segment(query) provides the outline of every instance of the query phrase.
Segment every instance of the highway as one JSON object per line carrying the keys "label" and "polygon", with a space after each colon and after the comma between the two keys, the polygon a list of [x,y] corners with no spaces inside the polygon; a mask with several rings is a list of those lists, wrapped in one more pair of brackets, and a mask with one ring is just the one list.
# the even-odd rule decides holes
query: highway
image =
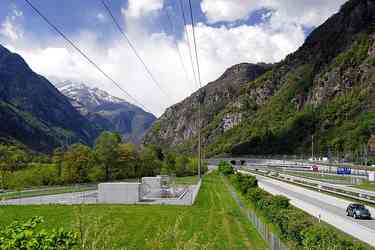
{"label": "highway", "polygon": [[[259,187],[274,195],[282,195],[288,197],[290,200],[291,204],[305,211],[313,216],[318,218],[332,225],[348,234],[365,242],[372,246],[375,246],[375,220],[356,220],[346,216],[346,208],[351,202],[325,194],[309,190],[301,187],[258,175],[256,175],[259,185]],[[371,215],[375,216],[375,208],[370,208]],[[251,174],[242,170],[241,172]]]}

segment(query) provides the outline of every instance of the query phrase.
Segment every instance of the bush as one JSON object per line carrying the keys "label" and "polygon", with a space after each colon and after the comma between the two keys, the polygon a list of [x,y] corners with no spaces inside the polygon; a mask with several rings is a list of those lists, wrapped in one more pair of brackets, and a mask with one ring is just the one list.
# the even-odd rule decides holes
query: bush
{"label": "bush", "polygon": [[[273,196],[259,188],[255,177],[238,173],[235,175],[231,176],[230,180],[239,191],[246,196],[259,212],[271,223],[275,226],[280,235],[280,237],[291,242],[292,249],[304,249],[308,250],[329,249],[345,250],[350,249],[355,250],[366,249],[363,244],[352,241],[345,238],[346,237],[328,226],[318,224],[316,220],[301,210],[291,206],[287,197],[277,195]],[[226,165],[222,164],[220,170],[225,171],[226,169]]]}
{"label": "bush", "polygon": [[218,168],[219,172],[226,176],[228,176],[234,174],[234,170],[232,166],[228,162],[224,161],[221,161],[218,166]]}
{"label": "bush", "polygon": [[259,188],[255,188],[255,189],[250,190],[247,195],[248,199],[254,204],[256,204],[259,200],[263,200],[264,198],[268,196],[268,193]]}
{"label": "bush", "polygon": [[238,173],[234,176],[233,181],[236,187],[240,190],[242,194],[246,194],[252,189],[257,187],[258,185],[258,183],[256,177],[249,175],[244,175],[240,173]]}
{"label": "bush", "polygon": [[15,222],[8,226],[0,230],[0,249],[5,250],[21,249],[22,250],[40,249],[49,250],[69,250],[78,245],[78,238],[77,234],[70,232],[65,231],[61,229],[56,230],[56,229],[51,232],[47,232],[46,230],[38,230],[37,226],[43,222],[42,218],[38,217],[35,217],[24,223]]}

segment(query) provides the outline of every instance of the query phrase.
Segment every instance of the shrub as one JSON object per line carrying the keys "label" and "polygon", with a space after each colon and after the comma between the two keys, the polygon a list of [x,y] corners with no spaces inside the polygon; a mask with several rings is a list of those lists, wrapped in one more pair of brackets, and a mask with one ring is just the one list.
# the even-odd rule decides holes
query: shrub
{"label": "shrub", "polygon": [[5,250],[21,249],[22,250],[36,249],[55,250],[69,250],[78,245],[78,239],[77,235],[71,232],[68,232],[61,229],[56,230],[56,229],[51,232],[47,232],[46,230],[38,230],[37,226],[43,222],[42,218],[36,217],[31,219],[25,223],[15,222],[8,226],[0,230],[0,249]]}
{"label": "shrub", "polygon": [[240,190],[242,194],[246,194],[252,189],[257,187],[258,185],[258,183],[256,177],[249,175],[244,175],[240,173],[238,173],[234,176],[233,181],[236,187]]}
{"label": "shrub", "polygon": [[225,161],[221,161],[218,166],[218,168],[219,172],[226,176],[228,176],[234,174],[234,170],[232,166],[227,162]]}
{"label": "shrub", "polygon": [[250,190],[247,195],[248,199],[254,204],[255,204],[260,200],[264,199],[268,194],[266,192],[259,188],[255,188],[255,189]]}

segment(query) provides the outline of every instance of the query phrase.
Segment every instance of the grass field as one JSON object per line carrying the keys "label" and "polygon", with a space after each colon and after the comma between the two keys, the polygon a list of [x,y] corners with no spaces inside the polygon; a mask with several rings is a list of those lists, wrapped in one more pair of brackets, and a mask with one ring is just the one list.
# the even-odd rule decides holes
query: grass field
{"label": "grass field", "polygon": [[185,177],[177,177],[176,180],[176,184],[183,185],[190,185],[197,184],[199,180],[198,177],[199,176],[189,176]]}
{"label": "grass field", "polygon": [[375,191],[375,184],[374,182],[370,183],[371,182],[367,182],[357,185],[352,186],[352,187],[362,189],[371,191]]}
{"label": "grass field", "polygon": [[304,177],[317,180],[328,181],[332,180],[333,181],[345,181],[350,182],[352,177],[346,176],[331,175],[309,172],[295,172],[289,171],[285,173],[299,177]]}
{"label": "grass field", "polygon": [[[125,248],[130,249],[249,249],[259,250],[267,249],[266,243],[261,238],[241,211],[225,185],[222,177],[214,173],[205,177],[195,206],[154,206],[138,205],[134,206],[108,205],[64,206],[6,206],[0,207],[0,225],[6,225],[16,219],[25,220],[34,216],[42,216],[45,220],[45,224],[47,228],[61,227],[82,232],[89,238],[96,241],[99,246],[111,245],[115,249]],[[109,249],[107,246],[102,249]]]}

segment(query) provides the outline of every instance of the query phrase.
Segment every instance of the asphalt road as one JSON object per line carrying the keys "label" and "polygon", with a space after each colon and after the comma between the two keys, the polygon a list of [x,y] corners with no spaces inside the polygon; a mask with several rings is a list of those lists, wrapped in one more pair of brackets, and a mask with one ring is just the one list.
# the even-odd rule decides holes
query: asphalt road
{"label": "asphalt road", "polygon": [[[320,218],[324,221],[349,234],[375,247],[375,220],[355,220],[352,218],[346,216],[346,208],[351,202],[325,194],[324,194],[280,181],[257,175],[259,186],[266,191],[275,195],[283,195],[289,198],[291,202],[291,204],[305,211],[315,217]],[[375,215],[375,209],[370,207],[370,211],[374,217]]]}

